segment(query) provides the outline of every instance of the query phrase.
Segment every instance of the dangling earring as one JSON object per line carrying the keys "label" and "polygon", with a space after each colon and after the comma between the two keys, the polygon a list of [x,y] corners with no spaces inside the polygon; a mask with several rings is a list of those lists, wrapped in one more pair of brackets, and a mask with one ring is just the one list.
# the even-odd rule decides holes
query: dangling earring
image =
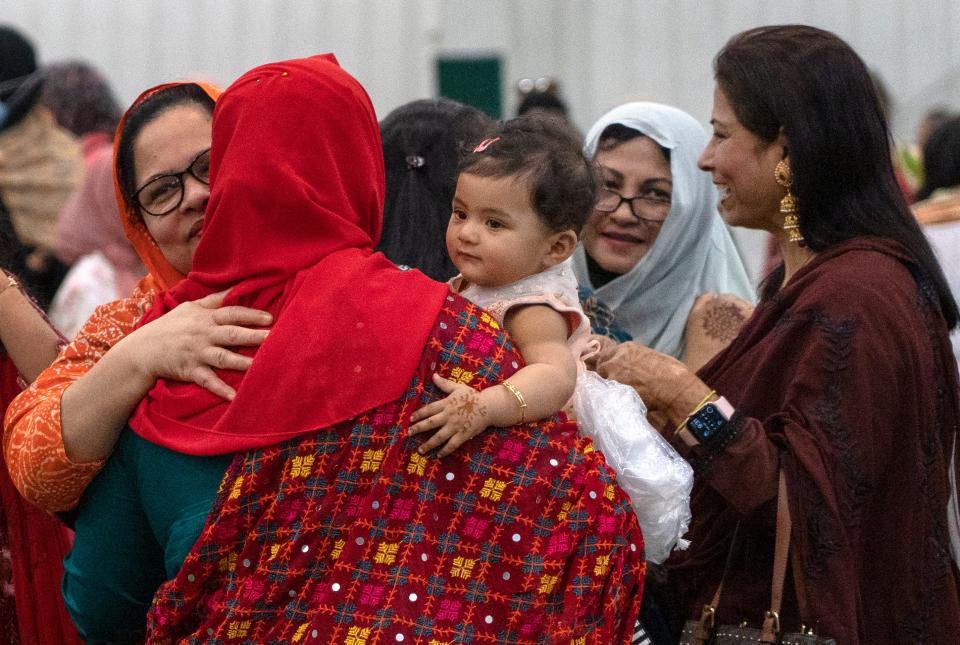
{"label": "dangling earring", "polygon": [[780,160],[775,169],[775,179],[778,184],[786,189],[786,193],[780,202],[779,210],[784,216],[783,229],[788,232],[788,241],[803,245],[804,239],[799,229],[799,218],[797,214],[796,201],[791,191],[793,181],[792,172],[786,160]]}

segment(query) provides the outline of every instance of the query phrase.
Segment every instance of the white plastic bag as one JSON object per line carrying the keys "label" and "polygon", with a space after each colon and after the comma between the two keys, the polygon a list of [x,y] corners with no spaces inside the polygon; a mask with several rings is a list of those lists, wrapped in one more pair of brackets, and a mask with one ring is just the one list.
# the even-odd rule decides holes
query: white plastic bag
{"label": "white plastic bag", "polygon": [[691,516],[689,504],[693,480],[693,469],[660,435],[646,419],[646,407],[634,389],[618,382],[605,379],[594,372],[580,370],[574,395],[574,407],[581,432],[592,439],[596,448],[604,454],[606,461],[617,474],[618,483],[629,495],[643,533],[647,560],[658,564],[665,561],[674,547],[685,549],[689,543],[682,539],[687,530]]}

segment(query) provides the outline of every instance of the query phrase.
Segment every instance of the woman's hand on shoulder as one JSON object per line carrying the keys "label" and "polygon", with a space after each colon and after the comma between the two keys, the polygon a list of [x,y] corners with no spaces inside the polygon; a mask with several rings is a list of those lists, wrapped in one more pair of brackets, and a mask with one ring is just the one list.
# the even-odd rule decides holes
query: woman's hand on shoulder
{"label": "woman's hand on shoulder", "polygon": [[697,297],[688,316],[685,328],[686,354],[683,360],[692,371],[696,371],[729,345],[738,334],[743,325],[753,312],[754,308],[752,304],[733,294],[717,294],[709,292]]}
{"label": "woman's hand on shoulder", "polygon": [[273,323],[270,313],[241,306],[222,306],[227,292],[223,291],[195,301],[182,303],[169,312],[132,333],[118,343],[146,376],[154,380],[162,378],[195,383],[228,400],[232,400],[236,394],[234,389],[217,376],[213,369],[229,369],[243,371],[249,368],[253,359],[236,352],[231,348],[259,346],[266,338],[268,330],[262,328]]}

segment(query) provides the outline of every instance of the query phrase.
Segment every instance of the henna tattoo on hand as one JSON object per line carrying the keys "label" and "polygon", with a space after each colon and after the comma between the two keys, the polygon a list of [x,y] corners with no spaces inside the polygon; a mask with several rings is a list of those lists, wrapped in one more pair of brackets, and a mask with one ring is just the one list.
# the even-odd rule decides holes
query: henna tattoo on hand
{"label": "henna tattoo on hand", "polygon": [[485,416],[486,412],[486,407],[480,403],[479,393],[474,390],[469,392],[465,392],[455,404],[455,411],[458,417],[460,417],[464,423],[468,424],[477,418]]}
{"label": "henna tattoo on hand", "polygon": [[737,305],[728,303],[714,303],[708,308],[703,321],[703,329],[707,336],[724,343],[729,343],[735,338],[746,319],[745,315]]}

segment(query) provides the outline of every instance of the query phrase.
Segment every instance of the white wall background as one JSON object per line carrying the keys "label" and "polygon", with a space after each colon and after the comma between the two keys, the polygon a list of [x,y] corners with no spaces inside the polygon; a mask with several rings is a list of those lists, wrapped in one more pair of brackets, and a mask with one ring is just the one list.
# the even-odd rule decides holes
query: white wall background
{"label": "white wall background", "polygon": [[[520,77],[556,76],[575,120],[583,131],[607,109],[625,100],[642,99],[673,103],[705,122],[709,119],[712,90],[711,59],[730,36],[751,26],[799,21],[828,29],[846,39],[884,80],[893,100],[893,128],[898,141],[910,141],[917,120],[929,106],[940,103],[960,110],[960,1],[951,0],[532,0],[2,0],[0,19],[29,33],[43,62],[80,57],[95,63],[112,80],[123,103],[131,101],[143,88],[174,78],[199,76],[225,85],[250,67],[273,60],[330,51],[366,86],[381,117],[401,103],[436,94],[435,55],[472,51],[497,52],[504,58],[505,114],[513,114],[516,99],[511,86]],[[740,235],[751,262],[758,240]]]}

